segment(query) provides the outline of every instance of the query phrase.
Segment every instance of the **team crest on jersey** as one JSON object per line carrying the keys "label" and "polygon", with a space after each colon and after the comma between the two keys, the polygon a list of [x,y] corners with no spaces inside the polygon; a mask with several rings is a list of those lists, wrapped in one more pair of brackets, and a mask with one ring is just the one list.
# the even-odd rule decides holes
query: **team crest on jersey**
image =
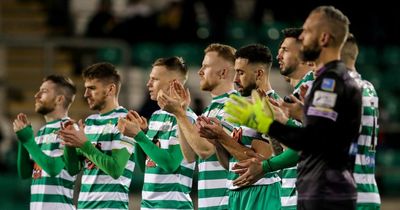
{"label": "team crest on jersey", "polygon": [[[92,161],[87,158],[85,158],[85,168],[89,169],[90,170],[97,168],[97,166]],[[94,146],[102,152],[101,145],[101,143],[97,143],[95,144],[93,143]]]}
{"label": "team crest on jersey", "polygon": [[115,126],[114,125],[111,120],[105,125],[103,132],[106,133],[112,133],[113,130]]}
{"label": "team crest on jersey", "polygon": [[33,170],[32,177],[34,179],[38,179],[42,177],[42,168],[35,162],[33,166]]}
{"label": "team crest on jersey", "polygon": [[321,89],[324,90],[333,92],[335,87],[335,80],[333,79],[328,78],[324,78],[322,82]]}
{"label": "team crest on jersey", "polygon": [[[148,167],[152,168],[157,166],[157,164],[148,156],[146,156],[146,167]],[[154,139],[153,142],[156,146],[160,148],[161,146],[160,141],[158,139]]]}

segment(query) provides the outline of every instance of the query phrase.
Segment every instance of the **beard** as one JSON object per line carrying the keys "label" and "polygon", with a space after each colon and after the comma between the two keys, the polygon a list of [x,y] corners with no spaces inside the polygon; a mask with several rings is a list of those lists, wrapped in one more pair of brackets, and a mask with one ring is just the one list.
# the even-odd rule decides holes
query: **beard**
{"label": "beard", "polygon": [[301,58],[304,62],[311,61],[315,61],[320,55],[322,49],[321,48],[317,43],[314,43],[313,45],[306,47],[305,45],[301,50]]}
{"label": "beard", "polygon": [[106,103],[106,95],[104,94],[101,99],[98,100],[93,102],[91,106],[89,103],[89,107],[91,110],[98,111],[102,110],[105,107]]}
{"label": "beard", "polygon": [[43,115],[48,115],[46,114],[50,113],[54,111],[54,106],[50,107],[52,106],[47,106],[44,104],[39,106],[38,106],[35,111],[40,114]]}
{"label": "beard", "polygon": [[252,91],[257,89],[257,86],[255,82],[251,83],[248,86],[244,87],[239,84],[236,85],[242,89],[240,90],[239,91],[241,95],[241,96],[246,97],[250,96],[252,92]]}
{"label": "beard", "polygon": [[294,67],[290,66],[291,67],[287,67],[281,70],[280,73],[280,74],[284,76],[288,76],[292,74],[296,69]]}
{"label": "beard", "polygon": [[204,80],[200,83],[200,87],[202,91],[212,91],[215,87],[215,85],[210,84],[208,81]]}

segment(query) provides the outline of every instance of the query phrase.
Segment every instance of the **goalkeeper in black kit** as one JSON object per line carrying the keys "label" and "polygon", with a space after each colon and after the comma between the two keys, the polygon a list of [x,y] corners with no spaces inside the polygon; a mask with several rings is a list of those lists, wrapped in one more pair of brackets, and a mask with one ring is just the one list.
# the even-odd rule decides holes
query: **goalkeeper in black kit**
{"label": "goalkeeper in black kit", "polygon": [[[348,73],[344,64],[340,60],[340,51],[347,36],[349,21],[343,13],[331,6],[320,6],[312,11],[303,25],[303,31],[299,38],[302,42],[302,55],[304,61],[316,61],[316,78],[304,102],[303,111],[303,128],[285,126],[282,122],[274,121],[274,115],[268,100],[262,100],[255,93],[252,102],[236,96],[226,104],[225,109],[231,116],[228,120],[246,125],[269,135],[289,147],[300,152],[300,157],[298,167],[298,178],[296,184],[298,195],[297,209],[308,209],[316,210],[339,209],[344,210],[356,208],[356,187],[351,172],[351,160],[349,154],[350,143],[357,137],[360,126],[361,112],[361,93],[356,83]],[[263,168],[267,167],[263,161]]]}

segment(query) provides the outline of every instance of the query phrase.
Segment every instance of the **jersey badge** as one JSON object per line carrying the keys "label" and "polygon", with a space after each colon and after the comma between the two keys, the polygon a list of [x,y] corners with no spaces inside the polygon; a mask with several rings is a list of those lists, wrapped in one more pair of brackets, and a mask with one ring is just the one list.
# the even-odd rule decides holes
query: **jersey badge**
{"label": "jersey badge", "polygon": [[335,80],[333,79],[328,78],[324,78],[322,82],[321,89],[324,90],[333,92],[335,87]]}

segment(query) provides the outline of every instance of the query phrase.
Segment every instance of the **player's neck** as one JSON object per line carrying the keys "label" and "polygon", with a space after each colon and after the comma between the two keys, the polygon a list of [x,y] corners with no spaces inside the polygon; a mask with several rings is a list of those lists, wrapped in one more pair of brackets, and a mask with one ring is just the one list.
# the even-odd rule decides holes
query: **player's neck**
{"label": "player's neck", "polygon": [[66,110],[62,111],[54,110],[54,111],[45,115],[44,116],[45,121],[46,123],[50,122],[64,118],[68,116],[68,112]]}
{"label": "player's neck", "polygon": [[232,83],[222,83],[220,84],[211,91],[210,92],[211,96],[214,97],[218,96],[231,91],[234,90],[234,84]]}
{"label": "player's neck", "polygon": [[100,110],[99,111],[100,115],[101,114],[107,113],[117,108],[118,107],[119,107],[118,99],[116,98],[112,99],[110,99],[110,100],[106,102],[105,106]]}

